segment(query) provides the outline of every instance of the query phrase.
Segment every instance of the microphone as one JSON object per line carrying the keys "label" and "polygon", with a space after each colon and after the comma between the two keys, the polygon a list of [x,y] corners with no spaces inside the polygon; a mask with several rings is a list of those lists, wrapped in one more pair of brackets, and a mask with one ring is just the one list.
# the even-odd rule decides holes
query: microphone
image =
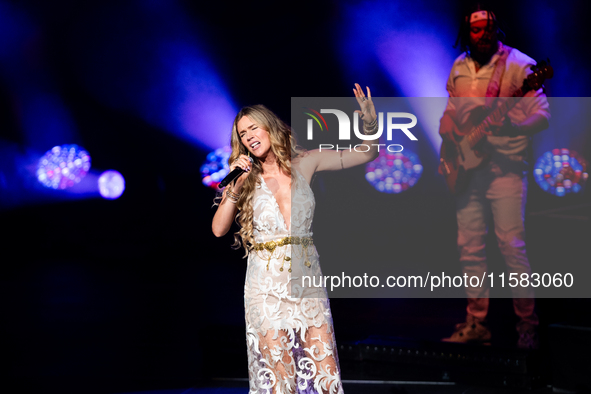
{"label": "microphone", "polygon": [[[222,180],[218,186],[219,190],[225,187],[230,183],[240,176],[245,172],[241,167],[237,167],[232,171]],[[248,158],[252,164],[253,160],[249,155]]]}

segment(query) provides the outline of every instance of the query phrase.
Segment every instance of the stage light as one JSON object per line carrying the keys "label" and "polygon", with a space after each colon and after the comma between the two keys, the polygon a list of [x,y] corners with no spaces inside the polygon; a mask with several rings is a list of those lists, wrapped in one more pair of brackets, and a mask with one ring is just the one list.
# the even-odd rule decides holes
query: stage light
{"label": "stage light", "polygon": [[102,173],[99,178],[98,181],[99,192],[102,197],[106,199],[116,199],[121,196],[125,189],[125,181],[122,175],[117,171],[113,170],[109,170]]}
{"label": "stage light", "polygon": [[39,161],[37,171],[37,178],[40,183],[47,187],[55,189],[65,189],[72,186],[80,181],[88,172],[91,166],[91,159],[88,153],[81,147],[73,145],[68,145],[56,146],[49,150],[45,154]]}
{"label": "stage light", "polygon": [[199,35],[183,5],[176,1],[141,1],[137,2],[121,2],[116,12],[101,13],[86,20],[80,34],[78,52],[83,56],[72,56],[84,84],[91,94],[110,107],[132,113],[161,130],[171,133],[209,151],[228,143],[232,127],[232,122],[238,110],[234,104],[223,71],[218,70],[215,53],[208,50],[210,37]]}
{"label": "stage light", "polygon": [[571,193],[577,193],[581,191],[588,177],[587,168],[587,161],[575,151],[564,149],[554,149],[541,155],[537,161],[534,170],[534,177],[539,186],[545,191],[558,196],[564,196]]}
{"label": "stage light", "polygon": [[207,186],[215,189],[221,181],[229,172],[228,160],[232,151],[229,146],[224,146],[226,147],[216,149],[216,150],[208,154],[206,163],[202,165],[200,169],[202,177],[202,183]]}
{"label": "stage light", "polygon": [[[395,95],[414,99],[408,101],[412,111],[420,120],[420,126],[437,153],[441,145],[441,138],[438,133],[439,121],[444,111],[448,95],[446,86],[451,66],[460,51],[452,47],[457,35],[456,6],[452,4],[445,7],[433,6],[418,6],[412,2],[377,0],[352,2],[345,7],[339,25],[341,29],[339,50],[344,72],[348,74],[349,80],[363,80],[362,86],[369,85],[374,95],[386,96],[392,88],[384,85],[383,76],[388,78],[395,90]],[[358,20],[371,20],[371,24],[359,24]],[[430,98],[421,100],[415,98]]]}
{"label": "stage light", "polygon": [[422,173],[423,168],[416,154],[405,149],[404,152],[396,153],[386,152],[385,150],[381,150],[378,158],[366,165],[366,180],[377,190],[384,193],[392,193],[396,194],[407,190],[416,184]]}

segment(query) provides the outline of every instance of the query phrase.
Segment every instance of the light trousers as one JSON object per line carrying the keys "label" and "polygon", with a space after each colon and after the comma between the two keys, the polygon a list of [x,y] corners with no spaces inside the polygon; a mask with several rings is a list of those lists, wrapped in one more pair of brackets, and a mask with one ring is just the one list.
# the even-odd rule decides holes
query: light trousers
{"label": "light trousers", "polygon": [[[524,221],[524,214],[527,189],[527,179],[524,172],[526,165],[521,161],[515,161],[498,154],[486,166],[472,172],[468,189],[456,198],[458,230],[458,246],[463,273],[469,276],[477,276],[480,280],[485,275],[485,280],[482,286],[465,288],[468,298],[467,321],[485,321],[488,311],[490,287],[488,276],[485,248],[485,240],[489,225],[493,224],[500,251],[504,258],[507,272],[505,286],[507,286],[510,273],[516,273],[519,279],[523,273],[530,277],[531,270],[526,251]],[[531,286],[525,287],[519,286],[512,288],[514,310],[520,321],[517,326],[518,330],[537,326],[539,322],[534,310],[534,291]],[[494,272],[495,287],[499,282],[498,273]]]}

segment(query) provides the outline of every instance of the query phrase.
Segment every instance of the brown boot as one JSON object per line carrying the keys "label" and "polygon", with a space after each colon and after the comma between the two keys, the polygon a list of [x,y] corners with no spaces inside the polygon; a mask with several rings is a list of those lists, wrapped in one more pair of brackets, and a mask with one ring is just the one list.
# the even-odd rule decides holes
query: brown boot
{"label": "brown boot", "polygon": [[442,341],[447,342],[482,344],[490,344],[491,337],[491,333],[489,329],[479,322],[475,321],[471,322],[464,322],[456,325],[454,333],[449,338],[443,338]]}

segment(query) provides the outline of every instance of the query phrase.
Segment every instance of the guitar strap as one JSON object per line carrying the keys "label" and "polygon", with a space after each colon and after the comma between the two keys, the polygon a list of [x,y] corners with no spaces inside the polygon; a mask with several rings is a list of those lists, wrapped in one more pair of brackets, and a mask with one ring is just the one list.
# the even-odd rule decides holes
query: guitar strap
{"label": "guitar strap", "polygon": [[[503,46],[491,78],[488,85],[485,100],[485,104],[487,108],[491,109],[495,98],[499,96],[501,83],[504,73],[507,59],[513,48],[502,44]],[[510,155],[510,158],[517,161],[524,162],[525,157],[529,154],[525,151],[520,154],[514,155]],[[531,143],[527,145],[531,147]]]}
{"label": "guitar strap", "polygon": [[502,44],[502,48],[497,61],[491,78],[488,85],[485,97],[486,97],[485,103],[486,107],[491,108],[494,98],[498,97],[500,92],[500,87],[502,79],[505,69],[506,62],[509,55],[513,48]]}

